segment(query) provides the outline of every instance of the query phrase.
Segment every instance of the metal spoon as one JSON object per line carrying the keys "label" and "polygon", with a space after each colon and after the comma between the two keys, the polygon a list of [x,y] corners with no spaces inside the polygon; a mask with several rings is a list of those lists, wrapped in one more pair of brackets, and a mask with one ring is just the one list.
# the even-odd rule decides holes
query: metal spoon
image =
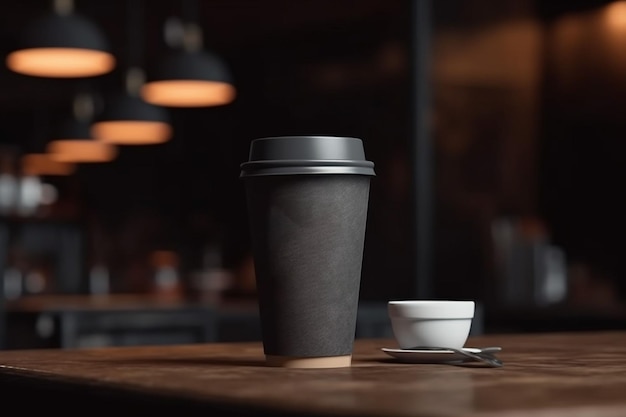
{"label": "metal spoon", "polygon": [[499,359],[494,356],[493,353],[501,350],[501,347],[490,347],[480,348],[480,352],[476,353],[471,352],[467,350],[444,347],[417,347],[413,349],[420,350],[448,350],[464,356],[475,361],[478,361],[490,366],[491,367],[503,367],[503,362]]}
{"label": "metal spoon", "polygon": [[491,355],[494,353],[501,351],[503,349],[499,346],[488,346],[486,347],[476,348],[472,348],[479,350],[478,354],[486,354]]}
{"label": "metal spoon", "polygon": [[450,349],[459,354],[465,355],[467,357],[475,360],[480,361],[492,367],[503,367],[503,362],[492,354],[490,353],[485,353],[483,350],[479,353],[473,353],[469,351],[461,349]]}

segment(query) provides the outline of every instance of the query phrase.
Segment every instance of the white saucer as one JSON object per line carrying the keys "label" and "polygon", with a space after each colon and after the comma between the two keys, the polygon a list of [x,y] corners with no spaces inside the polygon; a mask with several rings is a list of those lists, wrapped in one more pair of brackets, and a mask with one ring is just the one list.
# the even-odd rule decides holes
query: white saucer
{"label": "white saucer", "polygon": [[[467,358],[461,354],[448,350],[418,350],[390,348],[381,348],[382,351],[391,356],[403,362],[412,363],[441,363],[462,362],[467,360]],[[481,349],[475,348],[467,347],[462,349],[472,353],[479,353]]]}

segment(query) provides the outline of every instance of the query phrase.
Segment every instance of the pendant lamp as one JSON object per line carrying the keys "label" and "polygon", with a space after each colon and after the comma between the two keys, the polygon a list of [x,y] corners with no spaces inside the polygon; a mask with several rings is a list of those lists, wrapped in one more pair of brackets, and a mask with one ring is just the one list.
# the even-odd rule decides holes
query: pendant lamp
{"label": "pendant lamp", "polygon": [[141,87],[141,95],[143,99],[150,103],[167,107],[204,107],[224,105],[233,101],[236,95],[236,91],[229,70],[220,57],[213,53],[202,49],[202,31],[200,27],[194,24],[186,24],[183,29],[183,48],[174,52],[162,60],[148,76],[148,81]]}
{"label": "pendant lamp", "polygon": [[110,51],[108,43],[105,37],[91,21],[73,12],[73,0],[55,0],[53,13],[30,23],[25,29],[19,41],[19,49],[13,51],[7,55],[6,62],[7,67],[15,72],[30,76],[60,78],[73,78],[97,76],[110,72],[115,68],[116,60]]}
{"label": "pendant lamp", "polygon": [[90,96],[82,94],[78,94],[74,101],[74,116],[61,125],[60,129],[54,133],[52,139],[47,146],[47,151],[53,160],[60,162],[81,163],[93,163],[108,162],[114,160],[118,154],[118,150],[116,146],[96,140],[91,136],[89,118],[92,113],[93,103]]}
{"label": "pendant lamp", "polygon": [[47,151],[55,161],[62,162],[85,163],[94,163],[109,162],[115,159],[118,154],[117,148],[113,145],[93,139],[90,134],[90,127],[87,122],[74,119],[67,121],[56,136],[49,143],[47,147]]}
{"label": "pendant lamp", "polygon": [[49,113],[46,108],[34,108],[32,124],[33,133],[25,145],[20,157],[21,174],[28,176],[62,176],[74,174],[76,167],[74,163],[56,161],[46,150],[46,145],[49,139],[50,131],[50,120]]}
{"label": "pendant lamp", "polygon": [[46,152],[40,153],[29,153],[22,156],[21,159],[22,172],[26,175],[39,176],[61,176],[70,175],[75,172],[75,164],[70,162],[63,162],[55,160],[52,155]]}
{"label": "pendant lamp", "polygon": [[127,69],[125,73],[125,91],[113,95],[107,99],[103,110],[91,126],[91,133],[96,139],[108,143],[122,145],[137,145],[158,144],[168,141],[173,133],[168,112],[163,108],[146,102],[141,98],[139,92],[145,80],[145,75],[141,65],[142,52],[143,20],[143,2],[139,0],[127,0],[127,22],[128,48]]}
{"label": "pendant lamp", "polygon": [[168,112],[164,109],[146,102],[139,97],[135,92],[143,81],[143,72],[138,68],[130,68],[127,74],[127,91],[115,94],[106,101],[104,109],[91,126],[90,131],[94,138],[106,143],[122,145],[134,145],[157,144],[168,141],[172,137],[173,131]]}

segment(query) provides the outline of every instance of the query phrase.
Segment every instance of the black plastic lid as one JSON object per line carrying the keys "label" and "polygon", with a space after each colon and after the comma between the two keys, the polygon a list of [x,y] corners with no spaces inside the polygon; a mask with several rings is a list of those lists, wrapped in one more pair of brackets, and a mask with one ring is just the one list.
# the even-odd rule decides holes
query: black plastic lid
{"label": "black plastic lid", "polygon": [[248,162],[241,163],[241,177],[276,175],[322,174],[350,174],[375,176],[374,163],[365,159],[362,139],[348,137],[320,136],[283,136],[256,139],[251,142]]}

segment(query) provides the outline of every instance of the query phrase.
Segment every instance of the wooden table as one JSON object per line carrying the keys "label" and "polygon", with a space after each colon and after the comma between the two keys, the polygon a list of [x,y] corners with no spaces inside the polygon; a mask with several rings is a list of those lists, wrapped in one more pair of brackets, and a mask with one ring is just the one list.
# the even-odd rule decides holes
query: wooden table
{"label": "wooden table", "polygon": [[0,351],[0,395],[3,411],[17,404],[21,413],[37,409],[58,410],[64,414],[105,415],[157,412],[161,415],[246,416],[442,416],[626,416],[626,332],[582,332],[576,333],[486,335],[469,338],[469,346],[501,345],[503,349],[499,356],[505,363],[504,368],[482,368],[441,364],[407,364],[396,362],[379,349],[396,343],[386,339],[356,339],[352,367],[322,370],[273,368],[265,366],[262,348],[259,342],[218,343],[164,346],[114,347],[91,349],[51,349]]}

